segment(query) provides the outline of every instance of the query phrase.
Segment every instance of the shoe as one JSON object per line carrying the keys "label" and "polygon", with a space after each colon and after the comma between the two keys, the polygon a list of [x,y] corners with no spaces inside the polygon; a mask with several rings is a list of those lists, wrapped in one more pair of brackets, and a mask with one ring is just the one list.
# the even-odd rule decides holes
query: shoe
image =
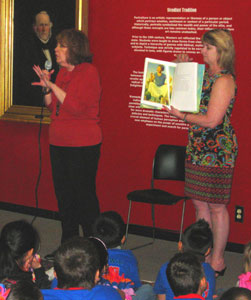
{"label": "shoe", "polygon": [[215,269],[215,277],[217,278],[221,276],[223,277],[227,268],[226,266],[225,268],[219,271],[216,271]]}

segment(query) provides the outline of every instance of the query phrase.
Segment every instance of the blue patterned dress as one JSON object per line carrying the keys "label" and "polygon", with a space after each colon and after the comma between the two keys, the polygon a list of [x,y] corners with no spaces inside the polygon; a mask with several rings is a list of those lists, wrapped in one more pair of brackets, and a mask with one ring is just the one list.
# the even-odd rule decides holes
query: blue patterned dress
{"label": "blue patterned dress", "polygon": [[[231,101],[224,116],[222,123],[213,128],[203,127],[193,124],[190,125],[188,133],[188,140],[186,163],[186,168],[185,191],[186,195],[194,199],[211,203],[226,204],[230,201],[231,188],[233,172],[238,150],[237,139],[233,128],[230,122],[233,107],[235,100],[235,96]],[[226,71],[222,71],[211,76],[206,71],[204,78],[201,102],[200,107],[200,113],[205,115],[207,112],[211,92],[214,82],[223,75],[229,73]]]}

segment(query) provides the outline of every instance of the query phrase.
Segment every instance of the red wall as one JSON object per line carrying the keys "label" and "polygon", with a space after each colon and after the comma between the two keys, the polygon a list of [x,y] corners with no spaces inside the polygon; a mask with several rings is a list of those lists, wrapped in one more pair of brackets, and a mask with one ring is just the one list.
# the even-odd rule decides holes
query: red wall
{"label": "red wall", "polygon": [[[0,141],[1,145],[0,150],[0,163],[1,167],[0,172],[0,181],[1,201],[6,202],[34,207],[36,206],[35,195],[35,189],[39,171],[39,152],[38,143],[39,125],[35,124],[0,121]],[[43,125],[41,135],[42,163],[42,171],[38,194],[39,208],[53,210],[57,210],[57,206],[53,188],[50,164],[49,159],[48,132],[48,125]]]}
{"label": "red wall", "polygon": [[[89,36],[94,57],[94,62],[100,72],[103,90],[101,102],[101,123],[104,137],[97,181],[97,191],[102,211],[110,209],[118,210],[126,220],[128,205],[126,195],[130,190],[147,187],[150,182],[151,164],[152,158],[157,147],[161,143],[185,145],[187,141],[187,132],[183,130],[150,127],[146,127],[144,123],[136,123],[130,117],[130,111],[128,106],[130,90],[129,85],[129,78],[132,67],[143,71],[144,54],[134,55],[129,47],[130,41],[132,21],[134,15],[161,14],[167,3],[175,5],[175,1],[160,1],[157,7],[154,1],[145,0],[136,1],[90,0]],[[239,144],[239,152],[233,184],[232,199],[229,208],[231,219],[231,230],[229,241],[244,244],[250,239],[251,217],[250,213],[251,203],[249,199],[251,167],[249,158],[250,140],[249,136],[250,124],[249,110],[250,104],[247,96],[251,94],[251,88],[246,79],[249,78],[250,61],[246,57],[246,49],[250,48],[248,29],[251,21],[247,18],[248,4],[238,2],[238,14],[236,1],[217,1],[213,0],[211,13],[217,14],[220,10],[235,17],[233,23],[236,29],[233,33],[237,52],[237,71],[238,95],[232,120],[237,133]],[[0,121],[0,158],[1,162],[0,181],[1,201],[35,207],[35,186],[38,173],[39,160],[38,153],[38,125],[12,122]],[[44,209],[57,210],[57,206],[53,189],[49,159],[48,144],[48,125],[43,125],[41,138],[42,152],[42,173],[39,191],[39,207]],[[172,229],[177,229],[180,221],[181,204],[170,208],[164,207],[156,207],[157,227]],[[147,226],[151,225],[150,211],[148,206],[135,204],[130,222]],[[244,206],[244,223],[234,223],[234,210],[236,205]],[[186,211],[185,226],[194,221],[194,210],[190,202]],[[201,1],[194,0],[189,2],[189,7],[199,7],[201,15],[209,10],[201,5]],[[183,183],[172,183],[172,189],[178,193],[183,193]],[[159,55],[151,58],[172,60],[173,56]]]}

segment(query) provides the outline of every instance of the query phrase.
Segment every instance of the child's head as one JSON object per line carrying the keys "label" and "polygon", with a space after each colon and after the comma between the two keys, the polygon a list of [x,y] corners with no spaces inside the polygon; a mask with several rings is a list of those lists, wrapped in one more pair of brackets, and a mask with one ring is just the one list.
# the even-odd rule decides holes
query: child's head
{"label": "child's head", "polygon": [[29,270],[34,255],[37,251],[39,247],[39,237],[37,232],[32,225],[27,222],[23,220],[7,223],[3,228],[0,237],[0,278],[11,278],[17,272],[21,269],[25,271]]}
{"label": "child's head", "polygon": [[251,300],[251,291],[249,289],[238,287],[232,287],[226,291],[221,295],[220,300]]}
{"label": "child's head", "polygon": [[43,300],[43,296],[39,288],[36,284],[31,281],[25,280],[22,280],[18,281],[14,284],[11,285],[10,292],[6,300]]}
{"label": "child's head", "polygon": [[99,275],[99,256],[96,248],[92,242],[86,238],[76,237],[66,242],[60,246],[56,252],[55,257],[54,266],[58,281],[58,288],[65,289],[69,288],[80,287],[90,289],[94,287],[98,279]]}
{"label": "child's head", "polygon": [[194,293],[202,294],[206,287],[206,282],[203,268],[201,264],[197,258],[194,254],[187,252],[182,253],[177,253],[170,261],[167,268],[166,272],[167,278],[175,296],[179,296]]}
{"label": "child's head", "polygon": [[210,228],[208,223],[203,219],[201,219],[196,222],[190,225],[190,226],[186,228],[182,236],[182,250],[188,252],[188,251],[200,256],[204,256],[208,254],[209,253],[212,246],[213,238],[212,232]]}
{"label": "child's head", "polygon": [[251,242],[247,243],[244,249],[244,271],[245,273],[250,272],[251,272]]}
{"label": "child's head", "polygon": [[93,225],[93,234],[94,236],[99,238],[104,242],[108,249],[109,248],[113,248],[119,246],[123,243],[124,238],[126,229],[125,224],[122,218],[117,212],[113,211],[108,211],[103,213],[102,213],[95,221]]}
{"label": "child's head", "polygon": [[89,237],[88,240],[90,240],[95,246],[98,252],[99,256],[99,263],[100,261],[99,270],[100,274],[104,273],[106,270],[108,263],[108,255],[107,248],[104,242],[98,238],[94,237]]}

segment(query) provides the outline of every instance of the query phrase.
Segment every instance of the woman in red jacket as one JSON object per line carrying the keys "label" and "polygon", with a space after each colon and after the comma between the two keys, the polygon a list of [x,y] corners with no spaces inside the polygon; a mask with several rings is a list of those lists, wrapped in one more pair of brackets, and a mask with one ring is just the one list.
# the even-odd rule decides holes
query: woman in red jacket
{"label": "woman in red jacket", "polygon": [[57,37],[57,46],[55,50],[57,62],[60,66],[60,70],[54,83],[50,81],[50,76],[53,71],[49,72],[45,70],[41,70],[38,66],[34,66],[34,70],[39,77],[41,81],[32,84],[43,86],[45,103],[51,113],[51,121],[49,132],[50,153],[53,179],[55,191],[58,202],[58,206],[62,224],[62,242],[73,236],[79,235],[79,224],[81,225],[85,236],[91,235],[91,225],[93,221],[99,213],[99,203],[96,194],[96,174],[98,166],[102,136],[101,130],[99,124],[99,105],[101,90],[99,75],[96,68],[91,64],[92,58],[89,49],[89,43],[87,37],[80,31],[73,29],[69,29],[61,32]]}

